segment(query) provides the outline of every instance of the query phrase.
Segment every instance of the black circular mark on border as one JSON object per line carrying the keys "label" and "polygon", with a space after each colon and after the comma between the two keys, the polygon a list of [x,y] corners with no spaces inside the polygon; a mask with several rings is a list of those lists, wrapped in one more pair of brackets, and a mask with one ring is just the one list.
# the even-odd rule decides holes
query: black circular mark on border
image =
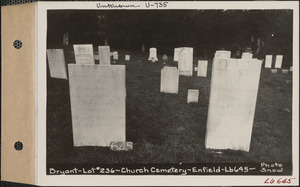
{"label": "black circular mark on border", "polygon": [[20,49],[22,46],[22,42],[19,40],[15,40],[13,44],[13,45],[16,49]]}
{"label": "black circular mark on border", "polygon": [[15,141],[14,148],[18,151],[19,151],[23,149],[23,145],[22,142],[18,141],[16,143]]}

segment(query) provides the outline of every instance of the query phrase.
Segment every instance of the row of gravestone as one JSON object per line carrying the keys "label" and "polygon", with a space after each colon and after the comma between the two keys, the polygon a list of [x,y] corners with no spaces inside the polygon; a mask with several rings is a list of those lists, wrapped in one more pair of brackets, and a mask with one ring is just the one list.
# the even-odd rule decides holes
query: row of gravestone
{"label": "row of gravestone", "polygon": [[[109,146],[111,141],[117,141],[126,142],[125,110],[126,106],[125,65],[100,65],[86,64],[84,60],[78,61],[84,64],[68,64],[69,81],[73,132],[74,146]],[[256,101],[262,61],[255,59],[230,59],[230,51],[217,51],[213,60],[212,70],[206,135],[205,144],[206,148],[217,149],[228,149],[249,151],[251,138]],[[192,48],[182,48],[178,55],[178,70],[176,75],[172,75],[164,74],[164,71],[175,70],[172,67],[163,69],[161,83],[162,90],[169,90],[168,86],[176,84],[178,93],[178,82],[181,69],[183,75],[189,75],[193,65]],[[198,100],[199,90],[188,90],[188,100],[192,101]],[[82,49],[74,54],[84,54],[87,52]]]}

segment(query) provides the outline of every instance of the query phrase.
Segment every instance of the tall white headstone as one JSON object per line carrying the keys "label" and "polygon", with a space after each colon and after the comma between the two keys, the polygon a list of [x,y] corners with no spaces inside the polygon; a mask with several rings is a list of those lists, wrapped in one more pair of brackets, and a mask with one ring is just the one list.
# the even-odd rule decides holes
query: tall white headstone
{"label": "tall white headstone", "polygon": [[125,138],[125,105],[126,96],[125,79],[125,65],[84,65],[68,64],[69,72],[69,77],[72,119],[74,146],[109,146],[111,141],[126,141]]}
{"label": "tall white headstone", "polygon": [[265,60],[265,68],[272,68],[272,55],[266,55]]}
{"label": "tall white headstone", "polygon": [[193,89],[188,89],[187,102],[188,103],[198,103],[199,94],[199,90]]}
{"label": "tall white headstone", "polygon": [[110,56],[110,46],[98,46],[99,56],[99,61],[100,65],[109,65],[111,64],[110,59],[111,61]]}
{"label": "tall white headstone", "polygon": [[158,61],[157,54],[157,49],[155,48],[150,48],[149,51],[150,55],[149,53],[149,57],[148,60],[152,60],[150,61],[154,62]]}
{"label": "tall white headstone", "polygon": [[179,74],[181,75],[188,76],[192,76],[193,72],[193,48],[186,47],[182,47],[184,48],[181,48],[180,52],[179,52],[178,65]]}
{"label": "tall white headstone", "polygon": [[282,65],[283,55],[276,55],[275,68],[281,68]]}
{"label": "tall white headstone", "polygon": [[198,61],[197,76],[200,77],[206,77],[207,75],[207,69],[208,61],[206,60],[200,60]]}
{"label": "tall white headstone", "polygon": [[179,51],[182,49],[180,48],[174,48],[174,61],[178,61],[179,55]]}
{"label": "tall white headstone", "polygon": [[67,73],[65,60],[64,53],[63,49],[47,49],[47,55],[49,67],[50,72],[50,76],[54,78],[67,79]]}
{"label": "tall white headstone", "polygon": [[228,149],[249,151],[256,103],[262,60],[223,59],[214,59],[212,71],[211,87],[210,94],[208,115],[206,137],[206,143],[205,141],[206,148],[215,149]]}
{"label": "tall white headstone", "polygon": [[161,71],[161,79],[160,92],[170,93],[174,93],[176,94],[178,93],[179,81],[179,72],[176,67],[164,67]]}
{"label": "tall white headstone", "polygon": [[241,59],[252,59],[253,58],[253,54],[248,52],[243,52],[242,55]]}
{"label": "tall white headstone", "polygon": [[229,59],[231,55],[231,51],[219,50],[218,49],[215,53],[214,58],[217,59]]}
{"label": "tall white headstone", "polygon": [[93,45],[91,44],[84,44],[80,45],[73,45],[75,58],[76,64],[95,64],[93,48]]}

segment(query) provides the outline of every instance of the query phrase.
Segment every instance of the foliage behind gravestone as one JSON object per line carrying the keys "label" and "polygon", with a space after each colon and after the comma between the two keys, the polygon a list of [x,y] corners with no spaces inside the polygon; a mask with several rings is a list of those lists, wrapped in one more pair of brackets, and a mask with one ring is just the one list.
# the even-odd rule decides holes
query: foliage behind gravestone
{"label": "foliage behind gravestone", "polygon": [[[147,50],[151,47],[156,47],[159,53],[164,53],[172,55],[175,47],[194,47],[196,52],[202,49],[208,50],[223,49],[234,51],[238,50],[239,48],[244,49],[248,47],[255,48],[257,39],[259,38],[264,41],[264,46],[260,56],[264,56],[265,53],[284,54],[288,58],[292,56],[292,11],[288,10],[203,10],[137,10],[133,11],[123,10],[64,10],[48,11],[48,47],[54,46],[58,47],[62,45],[62,37],[65,32],[69,32],[69,44],[84,44],[103,45],[106,38],[111,48],[130,50],[140,50],[143,42]],[[255,41],[251,41],[251,37],[254,37]]]}

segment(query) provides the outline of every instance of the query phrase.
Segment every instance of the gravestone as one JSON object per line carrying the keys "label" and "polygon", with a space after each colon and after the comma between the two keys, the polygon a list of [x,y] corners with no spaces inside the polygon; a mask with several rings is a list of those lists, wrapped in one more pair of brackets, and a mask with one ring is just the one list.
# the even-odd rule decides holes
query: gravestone
{"label": "gravestone", "polygon": [[180,48],[174,48],[174,61],[178,61],[179,55],[179,51],[182,49]]}
{"label": "gravestone", "polygon": [[208,115],[206,136],[206,140],[205,142],[206,148],[213,149],[228,149],[249,151],[256,103],[262,60],[225,59],[214,59],[212,70],[211,87],[210,94]]}
{"label": "gravestone", "polygon": [[198,103],[199,94],[199,90],[193,89],[188,89],[187,102],[188,103]]}
{"label": "gravestone", "polygon": [[248,52],[243,52],[242,55],[241,59],[252,59],[253,58],[253,54]]}
{"label": "gravestone", "polygon": [[291,66],[290,69],[290,71],[293,71],[293,66]]}
{"label": "gravestone", "polygon": [[95,64],[93,49],[93,45],[91,44],[83,44],[81,45],[73,45],[74,50],[75,60],[76,64]]}
{"label": "gravestone", "polygon": [[288,73],[289,72],[288,69],[282,69],[282,73]]}
{"label": "gravestone", "polygon": [[152,60],[150,61],[154,62],[158,61],[157,56],[157,49],[155,48],[150,48],[149,51],[150,55],[149,53],[149,57],[148,60]]}
{"label": "gravestone", "polygon": [[266,55],[265,60],[265,68],[272,68],[272,55]]}
{"label": "gravestone", "polygon": [[178,66],[179,74],[185,76],[192,76],[193,72],[193,48],[184,47],[182,48],[181,49],[179,53],[178,64]]}
{"label": "gravestone", "polygon": [[231,51],[219,50],[218,49],[215,53],[214,58],[217,59],[229,59],[231,55]]}
{"label": "gravestone", "polygon": [[200,60],[198,61],[197,76],[200,77],[206,77],[207,75],[207,69],[208,61],[206,60]]}
{"label": "gravestone", "polygon": [[71,105],[72,123],[74,146],[109,146],[112,141],[120,142],[121,141],[125,142],[125,101],[126,97],[125,78],[125,65],[84,65],[68,64],[69,72],[69,80]]}
{"label": "gravestone", "polygon": [[271,73],[277,73],[277,69],[271,69]]}
{"label": "gravestone", "polygon": [[113,60],[118,60],[118,53],[119,52],[115,51],[113,53]]}
{"label": "gravestone", "polygon": [[54,78],[67,79],[67,73],[65,61],[64,53],[63,49],[47,49],[47,55],[49,67],[50,73],[50,77]]}
{"label": "gravestone", "polygon": [[125,55],[125,61],[130,61],[130,55]]}
{"label": "gravestone", "polygon": [[164,67],[161,71],[161,79],[160,92],[169,93],[173,93],[177,94],[178,93],[179,79],[179,72],[176,67]]}
{"label": "gravestone", "polygon": [[275,68],[281,68],[282,64],[283,55],[276,55]]}
{"label": "gravestone", "polygon": [[102,65],[109,65],[111,64],[110,59],[111,61],[110,56],[110,46],[98,46],[99,56],[99,64]]}

